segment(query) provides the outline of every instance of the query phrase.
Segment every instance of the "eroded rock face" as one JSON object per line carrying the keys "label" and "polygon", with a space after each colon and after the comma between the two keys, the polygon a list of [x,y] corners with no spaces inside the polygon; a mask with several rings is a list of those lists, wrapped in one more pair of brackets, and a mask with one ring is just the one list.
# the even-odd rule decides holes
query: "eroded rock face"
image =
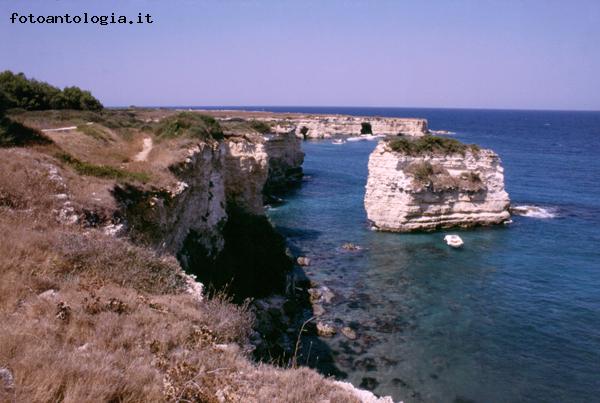
{"label": "eroded rock face", "polygon": [[459,153],[444,155],[440,153],[414,156],[392,151],[383,140],[369,157],[369,174],[366,187],[365,206],[368,218],[376,230],[403,232],[443,228],[498,224],[507,221],[510,217],[509,211],[510,199],[504,188],[504,175],[499,156],[490,150],[479,150],[467,149],[463,155]]}
{"label": "eroded rock face", "polygon": [[203,247],[212,255],[216,255],[223,247],[222,229],[227,219],[225,189],[225,149],[223,143],[214,144],[200,143],[188,150],[186,159],[172,167],[180,181],[170,189],[144,190],[129,186],[115,188],[114,195],[120,205],[128,227],[134,238],[154,245],[159,249],[175,254],[181,249],[186,238],[191,231],[202,234]]}
{"label": "eroded rock face", "polygon": [[297,184],[301,181],[303,175],[302,166],[305,155],[301,147],[301,141],[295,134],[295,130],[291,128],[289,130],[272,135],[265,136],[265,146],[267,154],[269,158],[269,169],[267,182],[265,185],[265,193],[277,192]]}
{"label": "eroded rock face", "polygon": [[131,236],[139,241],[176,255],[186,272],[196,275],[199,281],[217,288],[226,287],[238,298],[261,296],[284,289],[287,272],[292,268],[292,261],[286,253],[285,240],[272,226],[264,214],[263,200],[265,188],[269,182],[287,183],[290,171],[300,171],[303,158],[300,140],[291,132],[286,134],[261,135],[254,133],[232,136],[220,142],[199,143],[182,154],[182,160],[169,168],[179,181],[169,189],[146,189],[129,186],[116,187],[114,193]]}
{"label": "eroded rock face", "polygon": [[226,193],[227,201],[236,205],[253,214],[263,214],[263,200],[262,193],[268,178],[269,160],[264,141],[258,138],[251,140],[244,137],[237,137],[231,139],[225,143],[226,152],[225,157],[226,168],[225,173]]}
{"label": "eroded rock face", "polygon": [[225,161],[226,167],[225,172],[226,192],[227,200],[253,214],[263,215],[263,195],[283,190],[289,186],[300,181],[302,177],[302,165],[304,158],[300,141],[292,131],[282,133],[263,135],[250,135],[230,138],[225,144]]}
{"label": "eroded rock face", "polygon": [[407,136],[422,136],[428,133],[428,129],[427,120],[423,119],[370,117],[360,117],[340,115],[324,115],[311,118],[295,119],[294,123],[297,127],[297,136],[309,138],[329,138],[338,135],[360,135],[363,128],[363,123],[368,123],[371,127],[372,134],[377,135],[397,135],[401,133]]}
{"label": "eroded rock face", "polygon": [[179,181],[168,189],[144,189],[131,186],[117,186],[113,192],[129,230],[133,238],[174,254],[179,252],[190,233],[194,233],[196,239],[210,256],[215,256],[224,248],[223,231],[228,218],[227,206],[231,205],[249,214],[264,215],[263,201],[265,189],[269,186],[283,186],[301,176],[303,157],[300,141],[292,131],[286,134],[235,136],[221,142],[199,143],[188,149],[181,161],[170,168]]}
{"label": "eroded rock face", "polygon": [[[274,128],[276,132],[286,132],[293,131],[298,138],[312,139],[329,138],[341,135],[348,135],[355,136],[360,135],[363,128],[363,124],[367,122],[370,126],[373,135],[395,135],[402,134],[406,136],[423,136],[429,133],[427,120],[419,118],[362,117],[346,115],[320,115],[304,116],[287,117],[284,121],[277,120],[278,125]],[[260,119],[270,121],[277,121],[273,118]]]}

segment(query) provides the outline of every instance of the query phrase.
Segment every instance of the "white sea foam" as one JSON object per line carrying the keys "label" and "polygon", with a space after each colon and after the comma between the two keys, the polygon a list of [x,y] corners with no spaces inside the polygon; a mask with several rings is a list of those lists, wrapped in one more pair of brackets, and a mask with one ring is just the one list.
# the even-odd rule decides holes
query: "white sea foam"
{"label": "white sea foam", "polygon": [[517,206],[513,206],[511,209],[512,213],[517,215],[534,218],[544,219],[548,219],[555,218],[557,215],[556,209],[548,207],[541,207],[533,205],[521,205]]}
{"label": "white sea foam", "polygon": [[457,133],[452,131],[446,130],[430,130],[431,133],[437,135],[454,135]]}

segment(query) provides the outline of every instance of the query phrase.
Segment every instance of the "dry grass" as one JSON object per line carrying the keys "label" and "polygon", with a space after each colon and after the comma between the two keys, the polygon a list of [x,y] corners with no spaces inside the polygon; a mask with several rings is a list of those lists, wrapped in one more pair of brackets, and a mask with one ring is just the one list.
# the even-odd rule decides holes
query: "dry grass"
{"label": "dry grass", "polygon": [[[0,149],[0,324],[0,401],[35,402],[214,402],[227,401],[260,402],[302,402],[309,401],[354,402],[355,398],[309,369],[285,370],[266,365],[257,365],[248,359],[247,341],[253,318],[245,306],[235,305],[219,296],[201,301],[186,293],[186,279],[173,256],[160,256],[148,249],[132,245],[128,240],[110,237],[99,230],[63,224],[56,217],[65,204],[64,194],[78,208],[95,209],[88,199],[75,197],[76,192],[94,180],[62,167],[50,156],[55,149],[12,149]],[[111,186],[111,181],[97,183]]]}
{"label": "dry grass", "polygon": [[284,370],[265,365],[257,366],[248,360],[245,353],[248,333],[253,319],[244,306],[237,306],[220,297],[200,302],[182,292],[184,285],[178,266],[173,259],[160,257],[147,250],[133,246],[124,240],[112,239],[94,230],[85,234],[75,228],[31,226],[4,211],[0,216],[0,320],[4,324],[0,330],[0,367],[9,369],[15,380],[14,397],[19,401],[112,402],[178,401],[217,402],[220,396],[227,401],[315,401],[326,399],[333,401],[353,401],[350,395],[331,386],[330,382],[310,370]]}

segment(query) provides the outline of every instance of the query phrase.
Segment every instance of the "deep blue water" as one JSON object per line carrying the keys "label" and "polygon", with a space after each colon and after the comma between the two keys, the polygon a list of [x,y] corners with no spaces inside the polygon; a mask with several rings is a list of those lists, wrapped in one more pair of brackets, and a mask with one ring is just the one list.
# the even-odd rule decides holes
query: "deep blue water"
{"label": "deep blue water", "polygon": [[[437,402],[469,401],[484,402],[600,402],[600,112],[495,111],[487,110],[316,108],[265,108],[273,111],[338,113],[428,118],[430,128],[456,131],[455,139],[495,149],[504,162],[506,186],[514,205],[537,205],[555,213],[555,217],[545,219],[515,216],[513,224],[502,227],[457,231],[465,242],[464,250],[451,250],[441,241],[447,231],[413,234],[380,233],[369,230],[363,205],[368,157],[376,143],[361,142],[333,145],[328,141],[304,142],[306,180],[301,188],[287,198],[287,203],[268,212],[273,222],[289,239],[290,245],[313,259],[308,276],[332,289],[338,297],[328,306],[326,317],[344,324],[358,323],[359,341],[352,342],[339,335],[327,341],[336,354],[336,363],[357,386],[365,376],[377,379],[377,394],[391,394],[395,400]],[[365,248],[362,252],[346,252],[339,249],[344,242],[353,242]]]}

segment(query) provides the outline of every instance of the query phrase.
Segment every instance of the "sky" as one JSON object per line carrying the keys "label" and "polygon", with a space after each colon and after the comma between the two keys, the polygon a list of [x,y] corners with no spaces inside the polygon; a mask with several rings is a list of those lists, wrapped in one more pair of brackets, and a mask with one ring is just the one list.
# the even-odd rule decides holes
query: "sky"
{"label": "sky", "polygon": [[[426,0],[0,0],[0,70],[9,69],[61,87],[75,85],[91,90],[106,106],[257,105],[282,106],[364,106],[600,110],[600,0]],[[9,19],[13,12],[25,15],[97,14],[152,15],[153,24],[97,25],[68,25],[12,24]]]}

